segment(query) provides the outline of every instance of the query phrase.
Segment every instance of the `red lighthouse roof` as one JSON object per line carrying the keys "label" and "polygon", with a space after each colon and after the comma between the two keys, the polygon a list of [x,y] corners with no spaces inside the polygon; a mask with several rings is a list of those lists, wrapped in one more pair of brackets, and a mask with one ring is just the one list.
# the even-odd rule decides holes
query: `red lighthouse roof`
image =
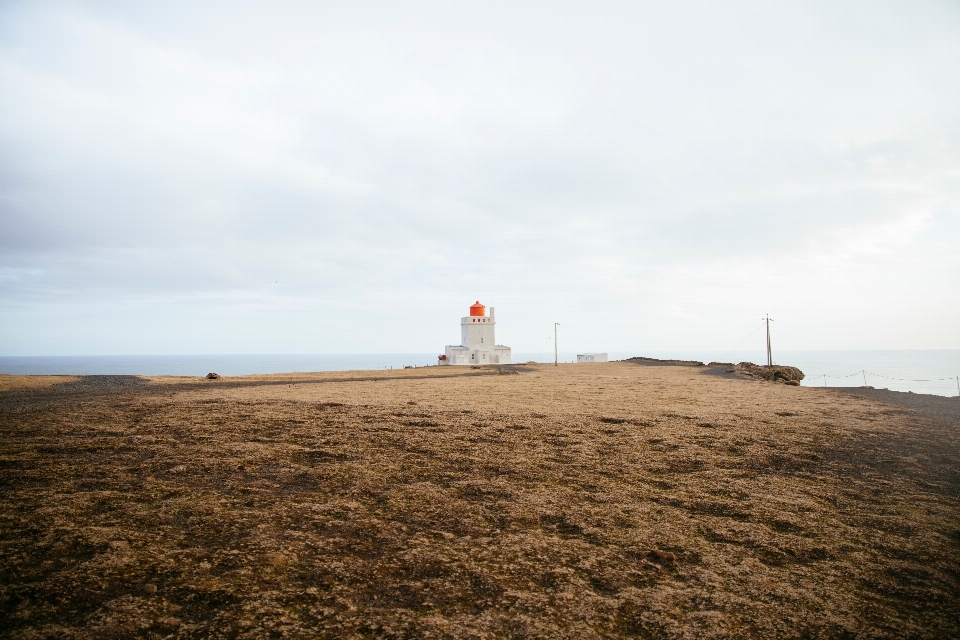
{"label": "red lighthouse roof", "polygon": [[485,305],[480,304],[478,300],[475,304],[471,305],[470,310],[470,316],[485,316]]}

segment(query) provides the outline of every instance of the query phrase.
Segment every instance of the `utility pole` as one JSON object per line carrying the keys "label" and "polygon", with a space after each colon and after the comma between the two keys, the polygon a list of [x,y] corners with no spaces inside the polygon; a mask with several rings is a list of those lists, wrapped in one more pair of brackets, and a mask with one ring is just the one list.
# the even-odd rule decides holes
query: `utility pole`
{"label": "utility pole", "polygon": [[772,367],[772,356],[770,334],[769,322],[771,321],[767,313],[766,320],[767,356],[767,365]]}
{"label": "utility pole", "polygon": [[559,365],[558,364],[558,351],[557,344],[558,346],[557,337],[557,328],[560,324],[555,322],[555,356],[555,366]]}

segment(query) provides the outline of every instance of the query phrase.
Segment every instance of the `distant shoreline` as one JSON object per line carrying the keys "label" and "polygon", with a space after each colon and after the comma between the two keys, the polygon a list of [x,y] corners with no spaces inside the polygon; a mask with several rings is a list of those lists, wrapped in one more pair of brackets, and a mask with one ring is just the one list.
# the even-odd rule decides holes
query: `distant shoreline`
{"label": "distant shoreline", "polygon": [[[57,375],[101,375],[202,376],[211,371],[227,376],[279,374],[295,372],[316,372],[357,371],[382,372],[407,366],[431,367],[437,363],[437,353],[381,353],[377,354],[291,354],[131,356],[0,356],[0,374]],[[855,351],[774,351],[774,363],[798,367],[805,375],[802,386],[822,386],[834,387],[855,387],[866,386],[950,397],[958,394],[956,377],[960,375],[960,350]],[[651,350],[622,352],[611,350],[608,355],[611,361],[624,360],[658,366],[672,363],[679,364],[765,362],[766,354],[753,351],[725,352],[715,351],[662,351]],[[515,351],[514,361],[521,364],[530,360],[552,365],[554,353]],[[562,364],[576,360],[576,353],[561,350],[559,358]]]}

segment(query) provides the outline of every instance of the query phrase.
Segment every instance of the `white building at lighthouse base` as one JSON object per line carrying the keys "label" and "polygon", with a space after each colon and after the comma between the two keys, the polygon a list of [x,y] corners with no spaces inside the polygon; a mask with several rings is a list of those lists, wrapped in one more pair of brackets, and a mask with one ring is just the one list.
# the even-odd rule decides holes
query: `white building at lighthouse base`
{"label": "white building at lighthouse base", "polygon": [[494,309],[490,307],[490,315],[486,316],[486,308],[478,302],[470,307],[471,315],[461,318],[461,345],[446,346],[445,354],[439,357],[439,365],[471,365],[494,364],[508,364],[512,362],[512,348],[495,344],[495,320]]}

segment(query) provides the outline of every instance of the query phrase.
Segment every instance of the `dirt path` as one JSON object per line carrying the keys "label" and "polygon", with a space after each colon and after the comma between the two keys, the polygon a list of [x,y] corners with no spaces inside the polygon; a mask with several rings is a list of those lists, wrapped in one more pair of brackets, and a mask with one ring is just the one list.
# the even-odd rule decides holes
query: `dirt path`
{"label": "dirt path", "polygon": [[892,391],[885,389],[875,389],[868,387],[831,387],[835,391],[906,408],[916,411],[932,418],[960,424],[960,397],[948,397],[926,394],[915,394],[911,392]]}

